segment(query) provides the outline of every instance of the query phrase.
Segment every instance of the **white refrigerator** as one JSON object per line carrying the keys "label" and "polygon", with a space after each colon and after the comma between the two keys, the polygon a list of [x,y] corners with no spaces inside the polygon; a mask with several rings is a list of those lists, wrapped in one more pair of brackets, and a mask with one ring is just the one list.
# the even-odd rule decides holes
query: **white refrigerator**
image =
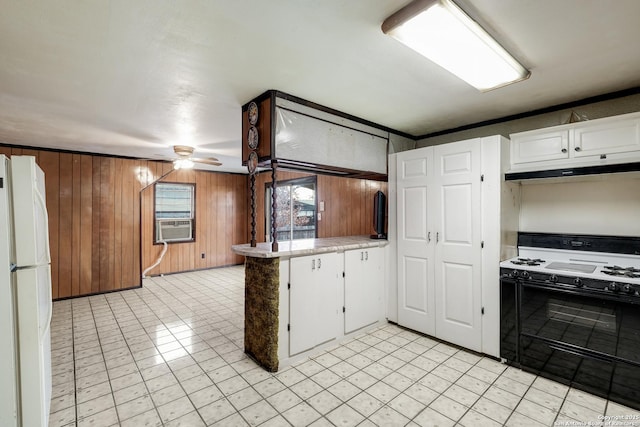
{"label": "white refrigerator", "polygon": [[48,423],[51,397],[51,351],[50,326],[53,307],[51,293],[51,277],[48,232],[48,220],[45,199],[44,175],[32,156],[14,156],[10,159],[0,154],[0,426],[46,427]]}

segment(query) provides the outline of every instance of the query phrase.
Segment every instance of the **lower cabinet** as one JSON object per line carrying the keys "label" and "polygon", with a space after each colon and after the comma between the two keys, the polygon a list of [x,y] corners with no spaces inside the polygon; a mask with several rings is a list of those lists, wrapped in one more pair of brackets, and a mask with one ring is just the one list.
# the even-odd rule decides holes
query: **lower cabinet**
{"label": "lower cabinet", "polygon": [[336,338],[339,330],[338,322],[340,318],[341,306],[339,298],[340,282],[342,278],[342,254],[334,253],[326,253],[316,255],[291,258],[290,263],[289,316],[289,355],[294,355]]}
{"label": "lower cabinet", "polygon": [[364,249],[344,251],[345,263],[345,305],[344,332],[349,333],[377,322],[382,316],[383,311],[382,300],[382,294],[384,286],[384,248],[366,248]]}

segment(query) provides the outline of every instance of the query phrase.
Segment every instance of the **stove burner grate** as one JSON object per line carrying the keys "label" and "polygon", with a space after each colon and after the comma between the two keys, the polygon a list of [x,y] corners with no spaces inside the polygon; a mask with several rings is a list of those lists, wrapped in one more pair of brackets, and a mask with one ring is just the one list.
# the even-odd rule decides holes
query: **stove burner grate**
{"label": "stove burner grate", "polygon": [[636,278],[640,278],[640,273],[637,273],[632,270],[620,270],[616,269],[614,270],[603,270],[602,273],[612,276],[623,277]]}
{"label": "stove burner grate", "polygon": [[541,259],[521,258],[517,258],[517,260],[510,261],[514,264],[518,265],[537,266],[542,265],[540,264],[546,261]]}
{"label": "stove burner grate", "polygon": [[640,278],[640,269],[632,267],[622,267],[615,265],[613,266],[604,266],[602,272],[605,274],[613,276],[623,276],[633,278]]}

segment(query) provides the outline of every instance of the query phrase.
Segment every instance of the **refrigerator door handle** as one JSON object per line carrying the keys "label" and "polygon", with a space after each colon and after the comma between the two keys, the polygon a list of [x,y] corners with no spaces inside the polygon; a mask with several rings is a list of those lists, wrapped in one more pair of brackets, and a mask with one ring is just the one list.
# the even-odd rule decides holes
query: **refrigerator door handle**
{"label": "refrigerator door handle", "polygon": [[53,306],[52,294],[51,283],[52,283],[51,278],[51,270],[50,266],[47,266],[47,273],[48,277],[47,284],[48,282],[47,291],[49,305],[48,316],[46,326],[42,332],[41,337],[41,342],[43,341],[47,334],[50,330],[54,307]]}
{"label": "refrigerator door handle", "polygon": [[40,338],[41,343],[45,338],[47,334],[50,329],[52,319],[53,309],[53,302],[51,297],[50,296],[49,301],[48,319],[46,325],[46,326],[42,332]]}
{"label": "refrigerator door handle", "polygon": [[49,219],[45,201],[44,198],[38,189],[39,188],[34,188],[36,196],[36,198],[41,206],[42,210],[44,214],[47,227],[47,231],[45,234],[46,243],[46,247],[47,263],[51,262],[50,250],[49,247],[50,246],[48,229]]}

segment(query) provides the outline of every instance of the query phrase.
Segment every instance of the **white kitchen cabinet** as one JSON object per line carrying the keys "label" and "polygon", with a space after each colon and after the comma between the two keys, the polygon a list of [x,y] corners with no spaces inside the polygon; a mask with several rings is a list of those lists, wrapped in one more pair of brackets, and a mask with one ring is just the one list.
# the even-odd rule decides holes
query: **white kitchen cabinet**
{"label": "white kitchen cabinet", "polygon": [[383,312],[382,301],[382,295],[384,287],[384,248],[368,248],[344,251],[345,265],[345,305],[344,332],[349,333],[379,321],[382,317]]}
{"label": "white kitchen cabinet", "polygon": [[560,169],[570,167],[590,166],[625,163],[640,161],[640,113],[632,113],[623,115],[574,123],[525,132],[511,134],[511,171],[530,170]]}
{"label": "white kitchen cabinet", "polygon": [[511,146],[511,163],[518,164],[554,160],[569,159],[569,129],[564,129],[540,133],[538,132],[528,132],[516,135],[512,135]]}
{"label": "white kitchen cabinet", "polygon": [[572,129],[571,142],[571,154],[573,157],[606,156],[617,153],[636,152],[640,152],[640,117],[632,117],[625,119],[620,119],[586,122]]}
{"label": "white kitchen cabinet", "polygon": [[339,329],[338,324],[342,308],[338,297],[342,275],[342,264],[340,260],[341,254],[333,252],[308,256],[295,257],[290,259],[289,321],[289,355],[294,355],[336,338]]}
{"label": "white kitchen cabinet", "polygon": [[499,136],[462,141],[403,152],[396,155],[398,311],[398,324],[436,337],[473,350],[497,356],[499,349],[499,296],[497,267],[500,261],[501,176],[503,165],[508,163],[508,140]]}

